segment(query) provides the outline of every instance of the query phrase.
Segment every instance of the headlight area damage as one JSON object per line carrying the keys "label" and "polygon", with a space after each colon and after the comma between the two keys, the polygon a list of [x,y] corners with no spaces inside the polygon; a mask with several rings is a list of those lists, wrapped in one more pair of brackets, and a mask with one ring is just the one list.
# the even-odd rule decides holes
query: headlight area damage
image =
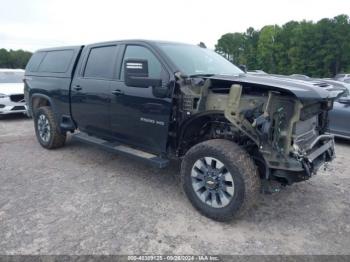
{"label": "headlight area damage", "polygon": [[[182,100],[181,118],[185,128],[183,139],[180,145],[180,150],[187,147],[190,142],[188,138],[200,140],[204,140],[208,138],[219,138],[230,139],[246,149],[254,160],[259,169],[261,178],[267,181],[277,181],[284,185],[308,179],[315,174],[320,166],[334,159],[334,140],[332,135],[327,134],[328,122],[328,110],[332,109],[333,101],[341,92],[333,93],[311,86],[296,84],[287,84],[274,80],[274,86],[263,83],[256,78],[250,79],[240,76],[232,79],[215,77],[193,78],[178,78],[181,92],[178,97]],[[198,130],[192,126],[187,122],[195,122]]]}

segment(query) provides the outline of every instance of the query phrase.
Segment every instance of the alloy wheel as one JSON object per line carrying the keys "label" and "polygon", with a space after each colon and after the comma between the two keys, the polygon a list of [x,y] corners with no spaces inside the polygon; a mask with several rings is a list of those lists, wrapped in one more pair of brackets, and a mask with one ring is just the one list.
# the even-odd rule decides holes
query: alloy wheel
{"label": "alloy wheel", "polygon": [[50,138],[51,132],[50,134],[51,129],[49,121],[47,117],[43,114],[41,114],[38,119],[37,125],[40,138],[46,143],[50,140]]}
{"label": "alloy wheel", "polygon": [[220,208],[224,207],[228,205],[232,199],[234,195],[234,183],[232,175],[225,166],[222,162],[215,158],[211,157],[205,157],[197,160],[194,164],[191,172],[192,186],[196,194],[201,201],[212,207],[216,208]]}

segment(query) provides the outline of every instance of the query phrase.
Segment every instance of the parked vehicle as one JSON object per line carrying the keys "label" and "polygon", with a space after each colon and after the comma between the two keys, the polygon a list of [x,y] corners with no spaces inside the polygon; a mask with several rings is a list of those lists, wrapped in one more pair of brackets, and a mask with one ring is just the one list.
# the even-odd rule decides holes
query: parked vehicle
{"label": "parked vehicle", "polygon": [[334,102],[333,108],[329,113],[329,125],[330,133],[334,134],[335,136],[350,139],[350,87],[350,83],[348,84],[344,82],[340,82],[342,85],[347,87],[347,92],[343,94],[343,96],[338,99]]}
{"label": "parked vehicle", "polygon": [[265,71],[261,70],[251,70],[247,71],[247,75],[248,74],[256,75],[267,74]]}
{"label": "parked vehicle", "polygon": [[309,179],[325,161],[332,161],[334,154],[333,136],[326,134],[328,120],[327,115],[340,91],[330,92],[315,85],[290,79],[246,74],[238,68],[213,51],[193,45],[163,42],[135,40],[99,43],[86,46],[67,47],[39,50],[31,58],[26,68],[25,79],[25,95],[29,113],[33,115],[35,131],[38,141],[44,148],[51,149],[65,145],[67,132],[74,132],[73,138],[108,150],[142,160],[161,168],[166,167],[171,159],[181,159],[181,184],[191,203],[203,214],[215,220],[226,221],[242,214],[258,200],[261,183],[264,190],[269,190],[269,182],[276,181],[282,184],[289,184]]}
{"label": "parked vehicle", "polygon": [[350,74],[345,74],[341,73],[343,74],[337,74],[334,78],[335,80],[340,81],[346,82],[349,83],[350,79]]}
{"label": "parked vehicle", "polygon": [[337,99],[334,103],[333,108],[329,113],[329,133],[330,133],[338,137],[346,138],[350,139],[350,88],[350,84],[342,81],[333,79],[325,78],[320,79],[318,78],[311,78],[304,75],[299,75],[295,74],[293,75],[287,76],[295,79],[307,81],[317,85],[327,90],[339,91],[343,91],[342,96]]}
{"label": "parked vehicle", "polygon": [[350,116],[350,98],[349,96],[347,97],[341,98],[336,101],[335,101],[334,105],[333,110],[331,110],[329,114],[330,124],[329,123],[330,129],[330,133],[334,134],[335,136],[350,139],[350,120],[349,122]]}
{"label": "parked vehicle", "polygon": [[349,95],[350,89],[350,84],[345,82],[339,81],[333,79],[327,78],[324,78],[320,79],[315,79],[318,80],[333,86],[333,89],[342,90],[344,90],[344,94],[343,92],[342,97]]}
{"label": "parked vehicle", "polygon": [[304,84],[306,84],[319,87],[323,89],[336,94],[340,96],[339,94],[343,94],[349,92],[346,86],[348,85],[343,82],[337,81],[333,79],[323,78],[312,78],[305,75],[297,74],[288,75],[270,74],[265,75],[271,77],[276,77],[282,79],[292,79],[296,82]]}
{"label": "parked vehicle", "polygon": [[290,77],[302,80],[306,80],[310,79],[310,77],[306,75],[300,74],[293,74],[291,75],[290,76]]}
{"label": "parked vehicle", "polygon": [[0,116],[9,114],[18,113],[26,113],[26,107],[24,99],[24,87],[23,82],[24,74],[24,70],[20,69],[0,69]]}

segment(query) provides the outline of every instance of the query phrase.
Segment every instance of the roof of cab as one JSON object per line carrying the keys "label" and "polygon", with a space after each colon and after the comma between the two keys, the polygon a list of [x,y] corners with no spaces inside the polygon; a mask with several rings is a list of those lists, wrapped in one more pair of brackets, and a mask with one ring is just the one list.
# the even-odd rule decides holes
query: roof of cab
{"label": "roof of cab", "polygon": [[56,51],[60,50],[75,49],[81,49],[79,48],[83,47],[83,45],[79,46],[64,46],[58,47],[46,48],[37,50],[36,52],[41,52]]}
{"label": "roof of cab", "polygon": [[[120,44],[124,43],[135,42],[153,44],[171,44],[188,45],[192,45],[192,44],[177,42],[169,41],[157,40],[137,39],[128,39],[124,40],[120,40],[108,41],[92,43],[85,46],[104,45],[107,44],[120,43]],[[78,45],[76,46],[65,46],[48,48],[40,49],[35,52],[43,52],[54,51],[70,49],[79,49],[83,47],[86,45]]]}
{"label": "roof of cab", "polygon": [[143,43],[156,44],[181,44],[190,45],[192,44],[178,42],[172,41],[155,40],[141,39],[125,39],[123,40],[119,40],[107,41],[101,42],[91,43],[91,45],[105,44],[114,43],[120,43],[137,42]]}

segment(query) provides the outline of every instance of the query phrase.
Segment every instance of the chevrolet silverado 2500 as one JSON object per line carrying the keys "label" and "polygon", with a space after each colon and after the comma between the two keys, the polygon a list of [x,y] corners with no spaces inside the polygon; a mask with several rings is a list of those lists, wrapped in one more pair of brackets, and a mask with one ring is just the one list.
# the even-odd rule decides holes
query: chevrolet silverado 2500
{"label": "chevrolet silverado 2500", "polygon": [[73,138],[90,144],[152,164],[160,168],[166,167],[171,159],[181,159],[180,179],[183,189],[193,206],[206,216],[219,221],[227,221],[243,213],[251,207],[259,197],[259,191],[277,183],[287,185],[309,179],[321,165],[334,159],[334,137],[328,134],[328,113],[340,91],[326,90],[312,83],[290,79],[246,74],[234,65],[213,51],[193,45],[157,41],[131,40],[99,43],[85,46],[72,46],[39,50],[30,59],[25,72],[25,97],[29,113],[33,116],[36,135],[39,143],[46,149],[62,147],[65,143],[67,131],[73,133]]}

